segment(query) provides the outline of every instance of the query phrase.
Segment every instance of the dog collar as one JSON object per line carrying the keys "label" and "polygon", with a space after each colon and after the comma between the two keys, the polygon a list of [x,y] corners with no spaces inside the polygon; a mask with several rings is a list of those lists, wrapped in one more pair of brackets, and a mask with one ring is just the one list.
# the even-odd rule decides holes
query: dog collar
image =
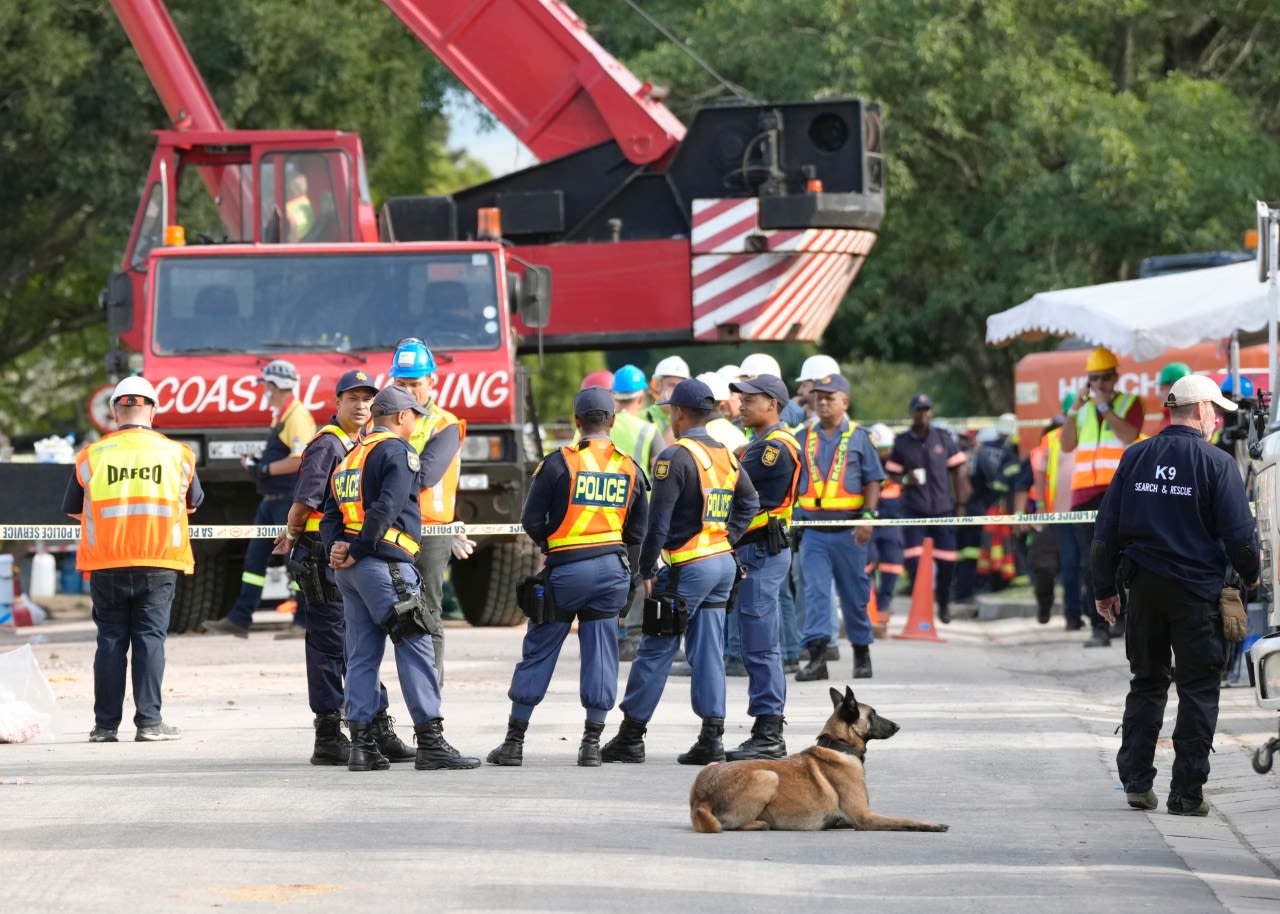
{"label": "dog collar", "polygon": [[822,733],[816,741],[818,746],[835,750],[851,755],[857,758],[861,761],[865,761],[865,748],[860,749],[852,744],[832,738]]}

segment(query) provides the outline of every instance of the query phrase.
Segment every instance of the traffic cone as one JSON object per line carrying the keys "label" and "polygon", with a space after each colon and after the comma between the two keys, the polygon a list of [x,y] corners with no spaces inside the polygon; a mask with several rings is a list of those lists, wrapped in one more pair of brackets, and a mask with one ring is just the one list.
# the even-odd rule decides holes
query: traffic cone
{"label": "traffic cone", "polygon": [[873,626],[884,624],[885,618],[880,615],[878,608],[878,603],[875,588],[875,582],[873,578],[867,607],[867,611],[869,623]]}
{"label": "traffic cone", "polygon": [[922,553],[919,560],[913,585],[911,604],[908,619],[903,631],[892,637],[900,639],[943,641],[938,635],[934,623],[933,544],[931,537],[926,537],[923,541]]}

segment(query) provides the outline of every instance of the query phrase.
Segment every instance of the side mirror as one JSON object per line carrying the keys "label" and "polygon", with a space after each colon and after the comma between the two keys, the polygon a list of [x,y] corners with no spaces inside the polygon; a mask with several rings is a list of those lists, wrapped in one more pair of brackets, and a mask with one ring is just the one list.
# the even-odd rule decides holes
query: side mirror
{"label": "side mirror", "polygon": [[129,275],[124,272],[113,272],[109,278],[107,288],[100,294],[99,303],[105,312],[109,332],[113,335],[122,335],[132,328],[133,317],[132,298],[132,285]]}
{"label": "side mirror", "polygon": [[549,322],[551,307],[551,268],[546,266],[526,265],[523,279],[519,286],[517,306],[518,316],[529,329],[540,329],[546,327]]}

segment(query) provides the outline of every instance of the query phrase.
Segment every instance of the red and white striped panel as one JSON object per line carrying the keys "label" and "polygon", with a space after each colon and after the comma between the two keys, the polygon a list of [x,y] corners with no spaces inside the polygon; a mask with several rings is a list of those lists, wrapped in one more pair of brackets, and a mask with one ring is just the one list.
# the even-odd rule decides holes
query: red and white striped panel
{"label": "red and white striped panel", "polygon": [[[819,340],[875,241],[875,234],[867,231],[826,229],[792,230],[759,230],[757,199],[732,199],[728,200],[694,200],[692,240],[693,336],[703,341],[722,338],[719,328],[727,323],[737,325],[739,338],[746,340]],[[747,236],[764,236],[763,252],[746,252]]]}

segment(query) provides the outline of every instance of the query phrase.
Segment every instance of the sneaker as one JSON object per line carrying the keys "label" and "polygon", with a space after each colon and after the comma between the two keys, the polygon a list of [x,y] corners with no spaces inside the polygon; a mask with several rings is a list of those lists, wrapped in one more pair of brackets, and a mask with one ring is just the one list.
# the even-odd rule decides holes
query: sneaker
{"label": "sneaker", "polygon": [[1206,799],[1199,801],[1198,805],[1192,806],[1185,801],[1170,798],[1167,803],[1167,812],[1172,815],[1206,817],[1208,814],[1210,807]]}
{"label": "sneaker", "polygon": [[747,676],[747,671],[742,659],[737,657],[727,656],[725,659],[725,675],[731,677],[743,677]]}
{"label": "sneaker", "polygon": [[201,624],[205,633],[230,635],[247,640],[249,633],[249,629],[239,625],[227,618],[206,620]]}
{"label": "sneaker", "polygon": [[1135,809],[1144,810],[1155,810],[1158,806],[1158,800],[1153,790],[1149,789],[1143,792],[1126,792],[1125,796],[1129,806]]}
{"label": "sneaker", "polygon": [[89,735],[89,741],[93,743],[118,742],[118,738],[117,729],[95,726]]}
{"label": "sneaker", "polygon": [[[274,635],[274,640],[282,640],[303,639],[306,635],[306,628],[295,623],[290,625],[287,630],[279,632]],[[247,638],[247,631],[245,636]]]}
{"label": "sneaker", "polygon": [[176,740],[181,738],[181,731],[177,727],[162,722],[139,727],[134,740],[139,742]]}

